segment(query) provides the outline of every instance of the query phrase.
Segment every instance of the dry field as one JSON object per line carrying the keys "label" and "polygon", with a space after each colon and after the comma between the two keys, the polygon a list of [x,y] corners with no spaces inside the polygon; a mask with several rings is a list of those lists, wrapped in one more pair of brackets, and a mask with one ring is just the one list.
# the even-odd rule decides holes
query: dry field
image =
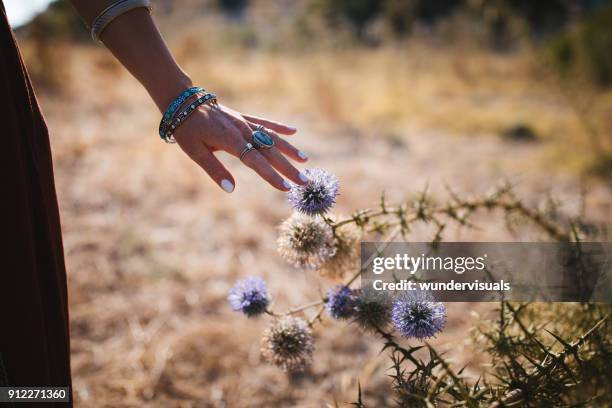
{"label": "dry field", "polygon": [[[175,146],[164,145],[155,134],[159,114],[144,91],[100,49],[74,46],[63,55],[70,83],[62,93],[41,93],[41,103],[51,131],[69,277],[72,332],[72,363],[77,407],[318,407],[355,401],[358,379],[374,407],[389,401],[384,373],[389,364],[375,336],[363,335],[354,327],[327,321],[315,331],[317,342],[313,370],[291,377],[260,361],[259,342],[266,320],[247,319],[231,311],[225,297],[234,280],[251,274],[266,277],[280,309],[315,299],[332,283],[310,273],[292,269],[275,253],[276,226],[291,213],[284,195],[259,182],[256,176],[231,158],[223,157],[237,179],[237,190],[229,196],[221,191]],[[558,159],[560,140],[576,140],[580,127],[570,108],[540,80],[533,80],[525,57],[445,52],[418,46],[396,49],[302,53],[262,53],[229,50],[213,63],[205,59],[207,50],[193,35],[173,48],[196,82],[216,90],[223,102],[240,110],[293,123],[300,131],[291,141],[310,154],[310,166],[324,167],[336,173],[343,183],[337,211],[346,214],[358,208],[374,206],[383,190],[391,203],[408,199],[428,183],[432,192],[444,199],[444,183],[465,194],[482,194],[505,178],[517,184],[517,191],[530,205],[538,206],[551,195],[563,201],[563,214],[581,212],[583,184],[575,171],[580,154]],[[449,327],[433,342],[460,364],[470,362],[468,372],[476,376],[481,369],[468,332],[477,312],[485,313],[492,306],[483,304],[449,305]],[[487,217],[479,219],[480,230],[448,230],[446,240],[526,240],[538,238],[531,230],[513,238],[504,232],[502,219]],[[610,190],[601,182],[589,181],[585,204],[590,220],[610,220]],[[540,143],[523,144],[503,142],[495,132],[517,122],[529,123],[543,137]],[[410,239],[430,239],[429,231],[416,229]]]}

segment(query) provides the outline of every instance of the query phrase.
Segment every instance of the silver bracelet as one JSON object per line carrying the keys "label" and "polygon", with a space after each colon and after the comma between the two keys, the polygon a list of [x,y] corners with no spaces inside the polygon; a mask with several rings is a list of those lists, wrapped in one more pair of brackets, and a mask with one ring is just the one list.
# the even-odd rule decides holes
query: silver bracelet
{"label": "silver bracelet", "polygon": [[105,28],[116,18],[127,12],[137,8],[147,8],[150,12],[152,7],[150,0],[120,0],[115,2],[102,11],[93,21],[91,25],[91,36],[94,41],[98,42],[100,41],[100,37]]}

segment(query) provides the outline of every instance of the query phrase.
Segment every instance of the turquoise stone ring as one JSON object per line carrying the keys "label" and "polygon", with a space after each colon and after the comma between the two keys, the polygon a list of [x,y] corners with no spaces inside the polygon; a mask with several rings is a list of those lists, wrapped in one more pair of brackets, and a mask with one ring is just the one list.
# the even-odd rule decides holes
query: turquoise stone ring
{"label": "turquoise stone ring", "polygon": [[252,142],[255,148],[259,150],[260,149],[268,149],[274,146],[274,141],[265,131],[263,126],[258,126],[252,134]]}

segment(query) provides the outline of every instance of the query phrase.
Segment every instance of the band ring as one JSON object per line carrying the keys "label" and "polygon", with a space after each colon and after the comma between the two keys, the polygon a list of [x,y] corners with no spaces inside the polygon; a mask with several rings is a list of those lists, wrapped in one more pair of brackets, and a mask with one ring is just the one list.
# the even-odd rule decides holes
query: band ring
{"label": "band ring", "polygon": [[268,149],[272,148],[275,144],[274,140],[270,136],[265,130],[264,126],[258,125],[252,133],[252,143],[255,149],[259,150],[262,149]]}
{"label": "band ring", "polygon": [[243,157],[249,152],[256,149],[255,148],[252,143],[247,143],[242,151],[239,156],[240,160],[243,160]]}

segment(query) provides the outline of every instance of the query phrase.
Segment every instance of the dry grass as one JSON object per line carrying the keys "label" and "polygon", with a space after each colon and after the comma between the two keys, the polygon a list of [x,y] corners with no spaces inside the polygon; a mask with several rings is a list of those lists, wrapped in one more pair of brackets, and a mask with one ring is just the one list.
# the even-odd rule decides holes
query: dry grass
{"label": "dry grass", "polygon": [[[267,111],[286,110],[299,113],[310,121],[324,121],[340,131],[360,132],[367,136],[401,141],[403,132],[408,128],[418,132],[432,130],[460,136],[498,136],[506,130],[518,125],[527,125],[545,145],[537,165],[575,174],[587,170],[599,153],[593,145],[585,120],[598,132],[604,148],[612,153],[612,92],[591,89],[579,81],[560,81],[535,50],[525,50],[511,54],[494,54],[481,50],[457,47],[449,48],[427,45],[417,41],[374,49],[348,47],[344,49],[318,50],[311,52],[266,52],[237,49],[226,50],[210,44],[207,48],[193,39],[199,38],[194,34],[177,47],[183,63],[200,83],[210,84],[227,98],[235,99],[240,108]],[[224,56],[213,63],[201,63],[211,56],[220,54]],[[583,116],[576,109],[586,110]]]}
{"label": "dry grass", "polygon": [[[384,370],[390,364],[374,337],[359,335],[355,327],[329,323],[316,331],[317,345],[313,370],[301,376],[288,376],[262,363],[259,354],[260,320],[248,320],[229,311],[225,294],[236,278],[254,274],[266,277],[280,307],[299,304],[315,297],[331,283],[289,267],[275,254],[275,227],[291,212],[283,196],[257,181],[257,177],[234,160],[226,160],[238,183],[235,194],[225,195],[175,147],[161,143],[155,133],[158,113],[143,91],[101,50],[74,46],[70,71],[71,85],[62,96],[43,94],[41,100],[51,131],[69,275],[75,398],[82,407],[320,407],[354,400],[358,378],[375,406],[387,405]],[[404,49],[323,51],[310,54],[227,51],[213,63],[205,61],[206,46],[192,39],[175,46],[195,80],[215,90],[225,103],[246,111],[287,121],[301,128],[294,142],[310,153],[312,165],[327,167],[343,181],[338,212],[375,205],[382,190],[390,201],[400,201],[429,183],[435,194],[443,194],[444,182],[465,193],[481,193],[504,177],[519,183],[519,192],[534,206],[551,194],[565,200],[568,214],[580,210],[580,184],[572,171],[548,171],[541,159],[545,146],[508,144],[488,135],[517,122],[530,123],[546,139],[572,133],[580,128],[570,110],[537,81],[530,80],[525,56],[504,57],[435,50],[415,45]],[[486,312],[490,305],[449,305],[449,327],[435,342],[459,363],[470,362],[469,373],[477,375],[480,359],[468,342],[469,309]],[[483,229],[450,233],[447,240],[516,240],[504,233],[502,220],[482,218]],[[595,182],[586,203],[591,219],[608,220],[611,211],[609,190]],[[426,231],[415,230],[413,240],[430,238]]]}

